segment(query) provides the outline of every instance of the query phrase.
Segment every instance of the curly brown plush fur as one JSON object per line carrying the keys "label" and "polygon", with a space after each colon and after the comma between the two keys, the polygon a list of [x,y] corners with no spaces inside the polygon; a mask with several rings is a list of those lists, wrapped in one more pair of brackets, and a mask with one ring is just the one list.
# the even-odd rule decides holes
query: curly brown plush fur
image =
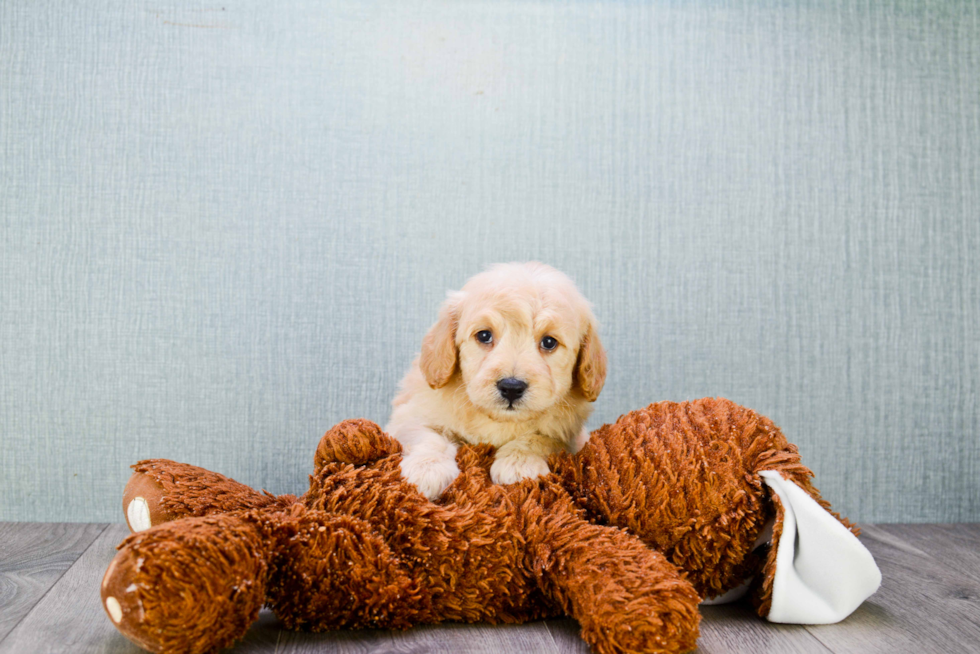
{"label": "curly brown plush fur", "polygon": [[103,580],[103,601],[117,627],[136,643],[155,652],[206,652],[226,647],[242,636],[265,602],[287,627],[311,630],[364,627],[401,628],[444,621],[518,622],[565,613],[582,626],[582,637],[598,652],[683,652],[694,648],[698,633],[698,601],[725,592],[761,570],[764,574],[755,595],[761,616],[767,613],[773,563],[750,549],[775,510],[757,472],[777,469],[822,503],[796,450],[768,419],[724,399],[706,399],[693,402],[654,404],[597,430],[581,453],[553,455],[550,476],[506,486],[493,485],[488,475],[493,453],[489,446],[462,447],[457,460],[461,473],[438,503],[429,502],[400,477],[400,445],[367,420],[344,421],[327,433],[318,447],[309,491],[302,497],[264,495],[213,472],[164,460],[140,462],[125,495],[149,497],[153,528],[126,538]]}

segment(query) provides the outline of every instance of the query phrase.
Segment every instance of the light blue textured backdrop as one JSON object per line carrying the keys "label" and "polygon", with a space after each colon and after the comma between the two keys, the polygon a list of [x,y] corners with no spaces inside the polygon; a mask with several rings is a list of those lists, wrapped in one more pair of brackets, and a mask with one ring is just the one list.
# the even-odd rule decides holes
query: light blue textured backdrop
{"label": "light blue textured backdrop", "polygon": [[799,446],[826,496],[845,513],[861,521],[979,521],[980,504],[980,18],[973,2],[449,2],[37,2],[0,2],[0,520],[116,520],[129,464],[144,457],[169,457],[205,466],[274,492],[303,492],[318,437],[334,422],[359,415],[384,423],[390,400],[445,292],[493,261],[541,259],[568,272],[594,302],[610,357],[610,374],[593,425],[656,400],[723,395],[768,414]]}

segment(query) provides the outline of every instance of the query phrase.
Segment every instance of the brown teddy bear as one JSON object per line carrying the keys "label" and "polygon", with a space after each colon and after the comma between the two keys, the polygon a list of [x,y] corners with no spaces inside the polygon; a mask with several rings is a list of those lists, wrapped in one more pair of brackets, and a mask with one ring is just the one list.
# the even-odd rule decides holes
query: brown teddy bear
{"label": "brown teddy bear", "polygon": [[123,498],[132,534],[121,544],[102,581],[102,602],[115,626],[136,644],[156,652],[209,652],[228,646],[241,637],[266,604],[289,629],[394,628],[445,621],[518,622],[565,614],[579,621],[582,637],[597,652],[683,652],[696,647],[700,601],[749,591],[760,616],[787,622],[827,622],[842,619],[876,589],[881,576],[848,522],[829,514],[796,450],[770,420],[725,399],[705,399],[682,404],[663,402],[629,414],[595,431],[580,453],[553,455],[548,476],[506,486],[493,485],[488,475],[494,451],[488,446],[464,446],[457,455],[461,473],[436,504],[427,500],[400,477],[400,445],[367,420],[348,420],[331,429],[320,441],[308,492],[301,497],[265,495],[216,473],[163,459],[138,462]]}

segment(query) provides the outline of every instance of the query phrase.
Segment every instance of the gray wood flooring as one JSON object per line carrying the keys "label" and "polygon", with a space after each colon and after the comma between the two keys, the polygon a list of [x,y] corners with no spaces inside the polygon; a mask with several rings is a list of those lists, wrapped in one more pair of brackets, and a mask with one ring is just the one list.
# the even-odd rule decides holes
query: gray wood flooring
{"label": "gray wood flooring", "polygon": [[[910,653],[980,652],[980,524],[939,525],[865,525],[862,540],[875,556],[884,578],[880,591],[841,624],[811,627],[776,625],[760,620],[745,606],[704,607],[699,653]],[[0,654],[79,652],[135,653],[141,651],[119,634],[105,615],[99,601],[99,581],[118,544],[127,533],[124,525],[78,524],[0,523]],[[233,652],[289,654],[337,652],[357,654],[428,652],[504,654],[508,652],[566,654],[590,651],[579,638],[577,624],[571,620],[550,620],[514,626],[465,625],[460,624],[420,627],[406,632],[358,631],[311,634],[280,630],[273,616],[265,613]]]}

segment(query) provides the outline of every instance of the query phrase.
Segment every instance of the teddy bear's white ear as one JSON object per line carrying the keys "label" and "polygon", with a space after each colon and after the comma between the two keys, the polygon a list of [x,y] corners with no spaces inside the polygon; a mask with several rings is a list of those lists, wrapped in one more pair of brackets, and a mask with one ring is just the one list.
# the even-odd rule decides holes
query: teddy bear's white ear
{"label": "teddy bear's white ear", "polygon": [[783,510],[782,536],[775,545],[777,549],[770,610],[767,618],[770,622],[801,624],[830,624],[843,620],[878,589],[881,582],[881,574],[871,554],[851,531],[845,527],[801,488],[774,471],[764,471],[759,473],[768,487],[778,496]]}

